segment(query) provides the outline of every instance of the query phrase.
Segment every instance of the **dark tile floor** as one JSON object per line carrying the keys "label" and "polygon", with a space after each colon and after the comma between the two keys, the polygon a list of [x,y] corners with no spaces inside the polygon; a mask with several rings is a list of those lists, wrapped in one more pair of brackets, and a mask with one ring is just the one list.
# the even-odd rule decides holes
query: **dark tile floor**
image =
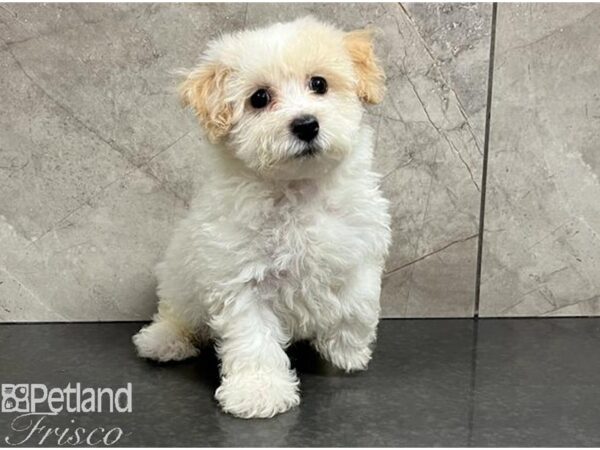
{"label": "dark tile floor", "polygon": [[211,395],[218,384],[218,368],[213,352],[206,352],[198,359],[176,364],[157,364],[137,359],[129,339],[141,325],[136,323],[0,325],[0,383],[43,383],[49,387],[63,387],[68,383],[94,387],[119,387],[131,381],[133,388],[133,413],[60,414],[44,418],[45,430],[32,432],[23,421],[13,431],[10,424],[18,414],[0,413],[0,446],[23,441],[34,447],[49,429],[45,444],[56,445],[59,435],[66,429],[84,428],[83,435],[100,426],[92,441],[114,426],[126,432],[117,445],[132,446],[576,446],[600,446],[600,319],[488,319],[477,322],[469,320],[386,320],[381,324],[378,345],[369,371],[349,376],[333,369],[305,345],[296,345],[289,352],[302,381],[302,406],[270,420],[240,420],[221,413]]}

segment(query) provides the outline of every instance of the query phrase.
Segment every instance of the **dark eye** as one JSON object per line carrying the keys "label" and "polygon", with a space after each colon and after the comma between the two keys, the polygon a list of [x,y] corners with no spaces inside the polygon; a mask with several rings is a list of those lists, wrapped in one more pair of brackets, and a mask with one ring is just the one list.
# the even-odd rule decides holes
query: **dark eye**
{"label": "dark eye", "polygon": [[327,91],[327,82],[324,78],[319,76],[315,76],[310,79],[309,84],[310,89],[317,94],[324,95]]}
{"label": "dark eye", "polygon": [[270,103],[271,99],[269,92],[265,89],[258,89],[250,98],[250,102],[252,106],[257,109],[261,109],[265,107]]}

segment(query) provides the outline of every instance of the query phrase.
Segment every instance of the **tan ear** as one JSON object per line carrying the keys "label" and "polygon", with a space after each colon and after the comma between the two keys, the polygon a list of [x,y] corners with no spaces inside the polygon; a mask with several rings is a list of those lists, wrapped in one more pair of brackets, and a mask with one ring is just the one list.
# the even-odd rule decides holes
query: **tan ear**
{"label": "tan ear", "polygon": [[369,29],[362,29],[349,32],[344,36],[344,44],[352,60],[358,79],[357,89],[359,98],[365,103],[376,104],[382,101],[385,89],[385,75],[375,55],[373,45],[373,39],[374,31]]}
{"label": "tan ear", "polygon": [[233,113],[232,106],[226,102],[225,84],[230,72],[227,68],[218,64],[206,63],[190,73],[185,80],[179,87],[179,93],[183,106],[193,108],[200,122],[205,129],[209,138],[213,142],[217,142],[227,135],[230,128]]}

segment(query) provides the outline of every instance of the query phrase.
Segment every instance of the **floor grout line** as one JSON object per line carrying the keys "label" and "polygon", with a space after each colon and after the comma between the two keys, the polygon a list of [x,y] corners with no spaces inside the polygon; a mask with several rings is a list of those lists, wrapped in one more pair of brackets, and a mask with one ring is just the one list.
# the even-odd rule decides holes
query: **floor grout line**
{"label": "floor grout line", "polygon": [[473,444],[473,432],[475,417],[475,400],[477,372],[477,356],[478,344],[479,324],[479,320],[473,320],[473,329],[470,368],[470,377],[468,417],[468,427],[467,444],[470,448]]}
{"label": "floor grout line", "polygon": [[486,114],[484,138],[483,159],[481,190],[481,196],[479,222],[479,228],[476,273],[475,300],[474,311],[474,319],[479,319],[482,263],[485,216],[488,164],[491,117],[493,86],[493,81],[495,50],[497,15],[497,9],[498,5],[495,1],[492,5],[490,45],[486,108]]}

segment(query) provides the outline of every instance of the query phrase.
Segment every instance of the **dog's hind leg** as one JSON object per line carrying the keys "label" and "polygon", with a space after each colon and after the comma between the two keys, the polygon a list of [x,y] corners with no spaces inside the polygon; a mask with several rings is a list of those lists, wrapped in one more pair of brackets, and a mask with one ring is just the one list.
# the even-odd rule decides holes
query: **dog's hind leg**
{"label": "dog's hind leg", "polygon": [[172,310],[168,304],[161,302],[158,313],[153,318],[153,322],[140,330],[133,338],[139,356],[163,362],[184,360],[199,354],[199,345],[205,338],[206,331],[197,324],[191,322]]}
{"label": "dog's hind leg", "polygon": [[157,293],[160,299],[157,313],[153,318],[153,322],[140,330],[133,338],[139,356],[159,361],[179,361],[199,354],[198,345],[207,339],[207,327],[205,323],[198,290],[192,278],[188,276],[189,270],[181,262],[186,259],[178,256],[182,252],[179,248],[172,246],[169,250],[175,255],[167,255],[164,261],[157,265],[156,270],[158,281]]}

